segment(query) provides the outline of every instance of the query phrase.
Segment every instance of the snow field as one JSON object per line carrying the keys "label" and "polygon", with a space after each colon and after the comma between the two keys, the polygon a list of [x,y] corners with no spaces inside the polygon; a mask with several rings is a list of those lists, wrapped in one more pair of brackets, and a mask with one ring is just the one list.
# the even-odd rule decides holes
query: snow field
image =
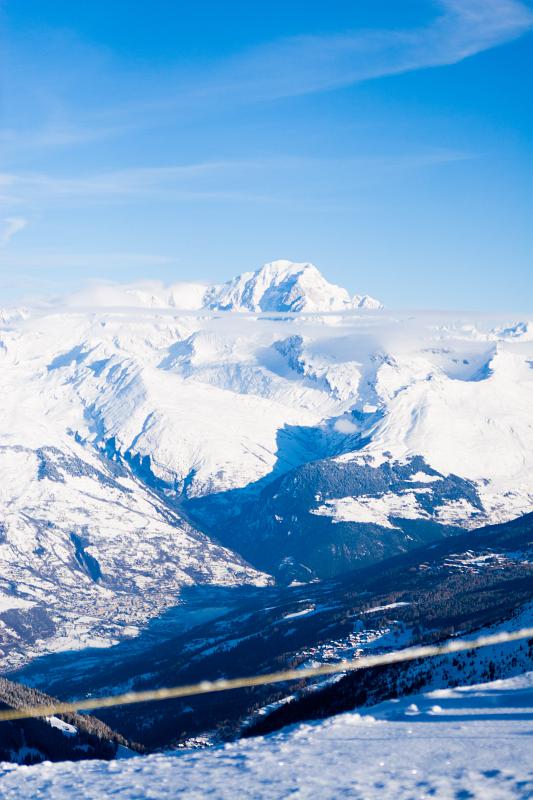
{"label": "snow field", "polygon": [[186,751],[108,762],[46,763],[31,767],[0,765],[0,789],[5,800],[33,797],[58,799],[80,797],[95,800],[111,796],[124,800],[158,799],[185,796],[189,798],[234,798],[236,794],[246,799],[295,797],[333,800],[339,797],[406,800],[430,798],[482,798],[486,800],[529,799],[533,794],[533,764],[531,758],[531,737],[533,733],[533,673],[519,677],[475,686],[441,690],[378,705],[366,713],[347,713],[322,722],[301,724],[268,737],[260,737],[206,750]]}

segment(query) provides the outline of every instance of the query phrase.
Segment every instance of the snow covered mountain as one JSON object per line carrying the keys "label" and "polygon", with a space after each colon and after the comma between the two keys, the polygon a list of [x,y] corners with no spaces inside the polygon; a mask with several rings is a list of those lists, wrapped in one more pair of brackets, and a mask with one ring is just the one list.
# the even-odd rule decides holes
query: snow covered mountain
{"label": "snow covered mountain", "polygon": [[113,306],[128,305],[141,307],[174,308],[181,310],[199,310],[203,309],[238,312],[327,312],[382,308],[382,303],[367,295],[350,296],[346,289],[329,283],[312,263],[297,263],[286,260],[278,260],[265,264],[254,272],[246,272],[222,284],[181,283],[165,286],[156,282],[146,282],[129,285],[100,285],[69,298],[69,304],[91,304]]}
{"label": "snow covered mountain", "polygon": [[268,312],[315,312],[344,311],[356,308],[380,308],[381,304],[372,297],[356,295],[352,299],[346,290],[326,281],[316,267],[309,263],[295,263],[285,260],[280,260],[266,264],[255,272],[247,272],[219,287],[215,287],[207,293],[207,306],[214,309],[235,311]]}
{"label": "snow covered mountain", "polygon": [[[63,301],[0,314],[0,384],[3,402],[0,424],[0,614],[2,658],[11,664],[42,651],[118,640],[177,602],[183,586],[199,582],[231,585],[267,582],[264,572],[301,578],[330,574],[467,528],[512,518],[533,509],[533,347],[529,319],[441,314],[390,313],[349,298],[344,290],[327,283],[313,266],[276,262],[215,288],[189,284],[178,287],[97,287]],[[228,536],[233,521],[239,520],[239,537]]]}

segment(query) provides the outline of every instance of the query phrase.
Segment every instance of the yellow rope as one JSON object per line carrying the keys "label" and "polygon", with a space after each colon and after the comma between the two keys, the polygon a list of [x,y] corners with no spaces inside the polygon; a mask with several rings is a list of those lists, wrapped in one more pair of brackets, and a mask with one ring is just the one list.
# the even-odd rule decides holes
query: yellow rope
{"label": "yellow rope", "polygon": [[345,660],[330,664],[324,664],[314,667],[289,669],[260,675],[230,679],[221,679],[167,688],[126,693],[110,696],[83,699],[69,702],[60,702],[0,711],[0,722],[35,717],[40,717],[138,703],[158,701],[263,685],[296,680],[370,668],[371,667],[404,662],[490,646],[524,639],[533,638],[533,626],[516,631],[483,636],[470,640],[450,640],[444,644],[413,647],[385,654],[365,656],[352,660]]}

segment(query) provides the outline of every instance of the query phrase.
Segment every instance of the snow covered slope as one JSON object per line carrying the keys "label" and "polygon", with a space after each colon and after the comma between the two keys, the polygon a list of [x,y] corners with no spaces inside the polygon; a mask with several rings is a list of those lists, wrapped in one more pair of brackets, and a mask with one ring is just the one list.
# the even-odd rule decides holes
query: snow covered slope
{"label": "snow covered slope", "polygon": [[245,565],[238,556],[214,544],[169,509],[150,489],[123,468],[74,442],[63,441],[61,449],[58,445],[35,448],[21,445],[3,445],[0,450],[0,501],[2,505],[0,532],[0,655],[4,666],[17,664],[23,659],[49,651],[112,644],[121,637],[135,635],[146,621],[178,602],[182,588],[197,583],[235,585],[266,582],[266,577]]}
{"label": "snow covered slope", "polygon": [[492,800],[510,797],[525,800],[533,795],[533,770],[531,760],[533,673],[519,677],[467,687],[435,691],[398,701],[389,701],[362,714],[350,712],[322,722],[302,724],[273,736],[245,740],[213,749],[133,758],[126,761],[44,764],[29,768],[6,764],[0,766],[0,779],[4,800],[34,797],[59,799],[77,797],[96,800],[111,795],[122,800],[138,798],[201,797],[233,798],[237,789],[240,798],[327,798],[350,797],[404,800],[415,798],[481,798]]}
{"label": "snow covered slope", "polygon": [[0,357],[5,404],[0,433],[4,444],[52,445],[69,431],[84,445],[105,444],[140,460],[139,468],[152,472],[173,491],[186,491],[188,498],[247,486],[253,482],[320,457],[337,455],[342,461],[363,460],[375,466],[420,455],[434,471],[476,481],[489,519],[506,518],[532,509],[533,425],[533,342],[492,332],[493,320],[473,319],[469,324],[443,316],[390,315],[380,311],[329,316],[300,314],[290,318],[140,310],[73,309],[62,307],[33,315],[0,329]]}

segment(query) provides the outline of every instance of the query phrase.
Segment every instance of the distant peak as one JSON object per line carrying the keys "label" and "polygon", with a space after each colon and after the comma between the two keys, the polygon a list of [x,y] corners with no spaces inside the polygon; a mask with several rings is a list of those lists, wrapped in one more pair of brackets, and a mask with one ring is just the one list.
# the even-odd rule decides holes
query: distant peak
{"label": "distant peak", "polygon": [[316,266],[309,262],[297,262],[281,259],[265,264],[254,272],[246,272],[227,282],[213,291],[208,305],[219,310],[263,312],[322,312],[345,311],[357,308],[380,308],[382,304],[367,295],[356,295],[353,299],[344,288],[328,282]]}

